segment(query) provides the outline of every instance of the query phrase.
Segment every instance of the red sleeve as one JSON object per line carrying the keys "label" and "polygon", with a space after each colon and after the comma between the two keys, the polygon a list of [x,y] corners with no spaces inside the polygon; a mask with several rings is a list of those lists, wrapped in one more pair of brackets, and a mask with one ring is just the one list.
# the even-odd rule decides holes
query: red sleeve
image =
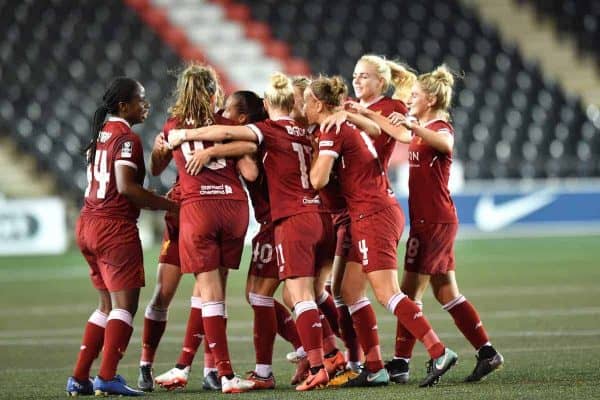
{"label": "red sleeve", "polygon": [[408,108],[405,103],[401,100],[396,100],[395,103],[394,111],[407,115],[408,113]]}
{"label": "red sleeve", "polygon": [[429,130],[430,129],[437,132],[447,133],[453,135],[454,135],[454,130],[452,126],[448,122],[444,121],[436,121],[429,126]]}
{"label": "red sleeve", "polygon": [[271,136],[271,132],[270,125],[265,121],[256,122],[256,123],[245,125],[254,132],[258,139],[258,143],[259,145],[263,143],[265,137],[267,137]]}
{"label": "red sleeve", "polygon": [[338,135],[333,128],[326,132],[320,132],[318,136],[319,151],[319,155],[325,155],[332,156],[337,159],[340,155],[342,151],[343,138],[345,133],[343,128]]}
{"label": "red sleeve", "polygon": [[124,136],[124,138],[117,142],[115,148],[115,152],[114,161],[116,166],[120,164],[129,166],[141,171],[144,167],[143,148],[140,138],[136,135],[130,134]]}

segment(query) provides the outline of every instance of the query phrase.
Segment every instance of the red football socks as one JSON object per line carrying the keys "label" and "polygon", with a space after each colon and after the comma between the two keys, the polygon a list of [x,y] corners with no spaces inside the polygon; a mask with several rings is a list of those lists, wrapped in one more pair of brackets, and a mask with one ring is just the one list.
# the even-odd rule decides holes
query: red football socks
{"label": "red football socks", "polygon": [[121,309],[113,309],[109,314],[105,330],[104,341],[104,347],[102,360],[98,376],[104,380],[111,380],[115,377],[118,364],[125,352],[133,331],[132,323],[133,319],[132,315],[128,311]]}
{"label": "red football socks", "polygon": [[386,307],[395,314],[399,321],[410,333],[424,344],[431,358],[438,358],[444,353],[445,348],[433,330],[417,304],[401,292],[399,292],[390,298]]}
{"label": "red football socks", "polygon": [[152,364],[154,362],[155,354],[166,327],[167,321],[167,310],[158,309],[150,305],[148,305],[145,312],[144,325],[142,337],[142,352],[140,362]]}
{"label": "red football socks", "polygon": [[272,360],[274,343],[277,330],[277,318],[275,310],[273,297],[260,295],[253,293],[249,293],[249,300],[254,312],[254,343],[256,359],[256,364],[272,365]]}
{"label": "red football socks", "polygon": [[378,330],[375,313],[368,299],[364,297],[348,307],[349,311],[351,315],[357,335],[365,356],[365,368],[370,372],[374,372],[378,371],[384,367],[383,365],[379,343]]}
{"label": "red football socks", "polygon": [[477,350],[489,342],[489,338],[485,329],[476,310],[473,306],[464,296],[461,295],[443,306],[442,308],[450,313],[456,325],[473,347]]}
{"label": "red football socks", "polygon": [[190,313],[188,318],[185,336],[181,352],[177,362],[177,366],[190,366],[199,347],[204,336],[204,331],[202,315],[202,300],[198,297],[191,297],[191,304]]}
{"label": "red football socks", "polygon": [[104,340],[105,328],[107,324],[107,320],[108,316],[96,309],[91,315],[85,327],[81,346],[73,373],[73,377],[80,382],[84,382],[88,380],[90,375],[90,370],[94,360],[97,358],[102,348]]}

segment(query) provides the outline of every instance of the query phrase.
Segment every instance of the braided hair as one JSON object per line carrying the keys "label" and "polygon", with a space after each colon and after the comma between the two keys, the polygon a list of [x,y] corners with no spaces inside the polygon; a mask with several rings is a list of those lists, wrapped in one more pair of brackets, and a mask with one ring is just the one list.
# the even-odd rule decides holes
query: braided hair
{"label": "braided hair", "polygon": [[127,103],[132,100],[140,84],[134,79],[123,77],[117,77],[112,81],[102,98],[102,103],[95,111],[92,122],[92,136],[90,141],[83,151],[86,156],[87,164],[93,164],[95,157],[97,141],[100,131],[108,114],[118,114],[118,105],[122,102]]}

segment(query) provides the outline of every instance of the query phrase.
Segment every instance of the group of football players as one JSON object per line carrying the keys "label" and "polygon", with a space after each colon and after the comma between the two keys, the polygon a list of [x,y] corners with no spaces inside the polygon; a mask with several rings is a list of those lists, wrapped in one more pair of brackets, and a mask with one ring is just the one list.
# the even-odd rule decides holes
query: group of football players
{"label": "group of football players", "polygon": [[[238,91],[225,98],[216,73],[210,66],[192,63],[179,74],[173,103],[162,132],[157,135],[151,155],[151,173],[158,176],[174,158],[179,177],[165,198],[143,188],[145,170],[141,140],[130,127],[145,120],[149,108],[142,84],[128,78],[116,78],[106,92],[93,120],[93,135],[87,149],[88,187],[76,230],[77,242],[89,265],[91,279],[100,296],[100,303],[87,322],[78,358],[66,390],[69,395],[96,394],[141,395],[159,385],[167,389],[186,387],[195,354],[204,340],[204,389],[232,393],[275,388],[272,364],[274,341],[277,333],[294,347],[286,358],[297,365],[291,382],[299,392],[326,387],[360,387],[408,383],[410,360],[416,340],[422,342],[431,358],[420,387],[434,386],[459,357],[440,340],[423,313],[422,297],[428,286],[476,352],[476,364],[466,382],[479,381],[503,364],[503,356],[494,349],[475,308],[460,292],[455,277],[454,244],[459,220],[447,186],[455,141],[449,115],[455,76],[445,65],[418,76],[403,65],[375,55],[363,55],[356,64],[352,81],[354,99],[349,99],[347,86],[340,77],[291,77],[274,72],[262,98],[250,91]],[[255,369],[242,377],[234,374],[227,343],[226,287],[229,269],[239,269],[249,217],[248,194],[260,229],[252,241],[252,257],[247,276],[246,297],[254,313]],[[145,311],[138,390],[128,386],[116,370],[133,332],[132,324],[144,278],[142,252],[136,223],[140,208],[167,210],[155,292]],[[193,274],[195,280],[188,323],[181,352],[174,368],[154,378],[152,364],[167,323],[168,309],[183,274]],[[402,280],[398,279],[397,247],[404,228],[404,215],[388,181],[388,165],[397,141],[408,145],[410,232],[406,247]],[[385,365],[380,349],[376,316],[366,291],[369,285],[378,302],[397,318],[395,354]],[[91,365],[102,349],[103,357],[97,377],[90,379]],[[273,296],[282,285],[282,302]]]}

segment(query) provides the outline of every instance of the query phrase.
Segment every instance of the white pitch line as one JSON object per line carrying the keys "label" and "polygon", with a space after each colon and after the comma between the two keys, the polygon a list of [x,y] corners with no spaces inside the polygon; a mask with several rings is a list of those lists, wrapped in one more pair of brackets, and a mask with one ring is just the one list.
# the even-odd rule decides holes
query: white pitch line
{"label": "white pitch line", "polygon": [[[484,314],[484,320],[488,320],[524,318],[549,317],[582,316],[600,315],[600,307],[584,307],[586,308],[568,309],[541,309],[519,310],[511,310],[489,311]],[[84,321],[82,321],[82,325],[79,327],[47,329],[7,330],[0,330],[0,339],[5,338],[18,338],[31,337],[33,338],[51,336],[82,335]],[[448,320],[451,318],[447,312],[441,312],[429,313],[426,308],[426,317],[430,320]],[[237,321],[233,320],[228,322],[228,329],[239,329],[251,327],[251,321]],[[186,324],[169,324],[167,329],[171,332],[183,332],[186,328]],[[392,315],[387,314],[377,317],[380,322],[395,322],[396,318]]]}
{"label": "white pitch line", "polygon": [[[464,295],[468,298],[485,297],[541,296],[545,295],[554,296],[577,293],[584,293],[588,294],[593,293],[600,292],[600,286],[558,286],[556,287],[505,287],[482,290],[476,289],[466,291]],[[67,314],[92,312],[95,308],[93,301],[89,304],[67,304],[47,306],[7,307],[0,310],[0,317],[23,316],[50,316]],[[227,300],[227,307],[249,307],[245,300],[241,297],[232,297]],[[189,300],[175,299],[170,308],[189,308]],[[435,304],[435,302],[425,304]]]}
{"label": "white pitch line", "polygon": [[[562,331],[496,331],[492,334],[494,338],[503,338],[526,337],[530,338],[543,337],[589,337],[600,336],[600,330],[564,330]],[[55,345],[68,345],[79,346],[81,338],[70,338],[60,337],[47,339],[39,338],[22,338],[0,339],[0,347],[5,346],[30,346],[28,347]],[[252,343],[254,337],[247,335],[228,335],[228,341],[234,343]],[[454,331],[452,332],[438,332],[439,336],[444,339],[462,338],[463,336],[458,332]],[[182,337],[177,337],[167,336],[160,342],[180,344],[182,341]],[[396,338],[394,334],[380,333],[380,339],[388,340]],[[130,343],[140,344],[142,340],[138,337],[133,337]]]}

